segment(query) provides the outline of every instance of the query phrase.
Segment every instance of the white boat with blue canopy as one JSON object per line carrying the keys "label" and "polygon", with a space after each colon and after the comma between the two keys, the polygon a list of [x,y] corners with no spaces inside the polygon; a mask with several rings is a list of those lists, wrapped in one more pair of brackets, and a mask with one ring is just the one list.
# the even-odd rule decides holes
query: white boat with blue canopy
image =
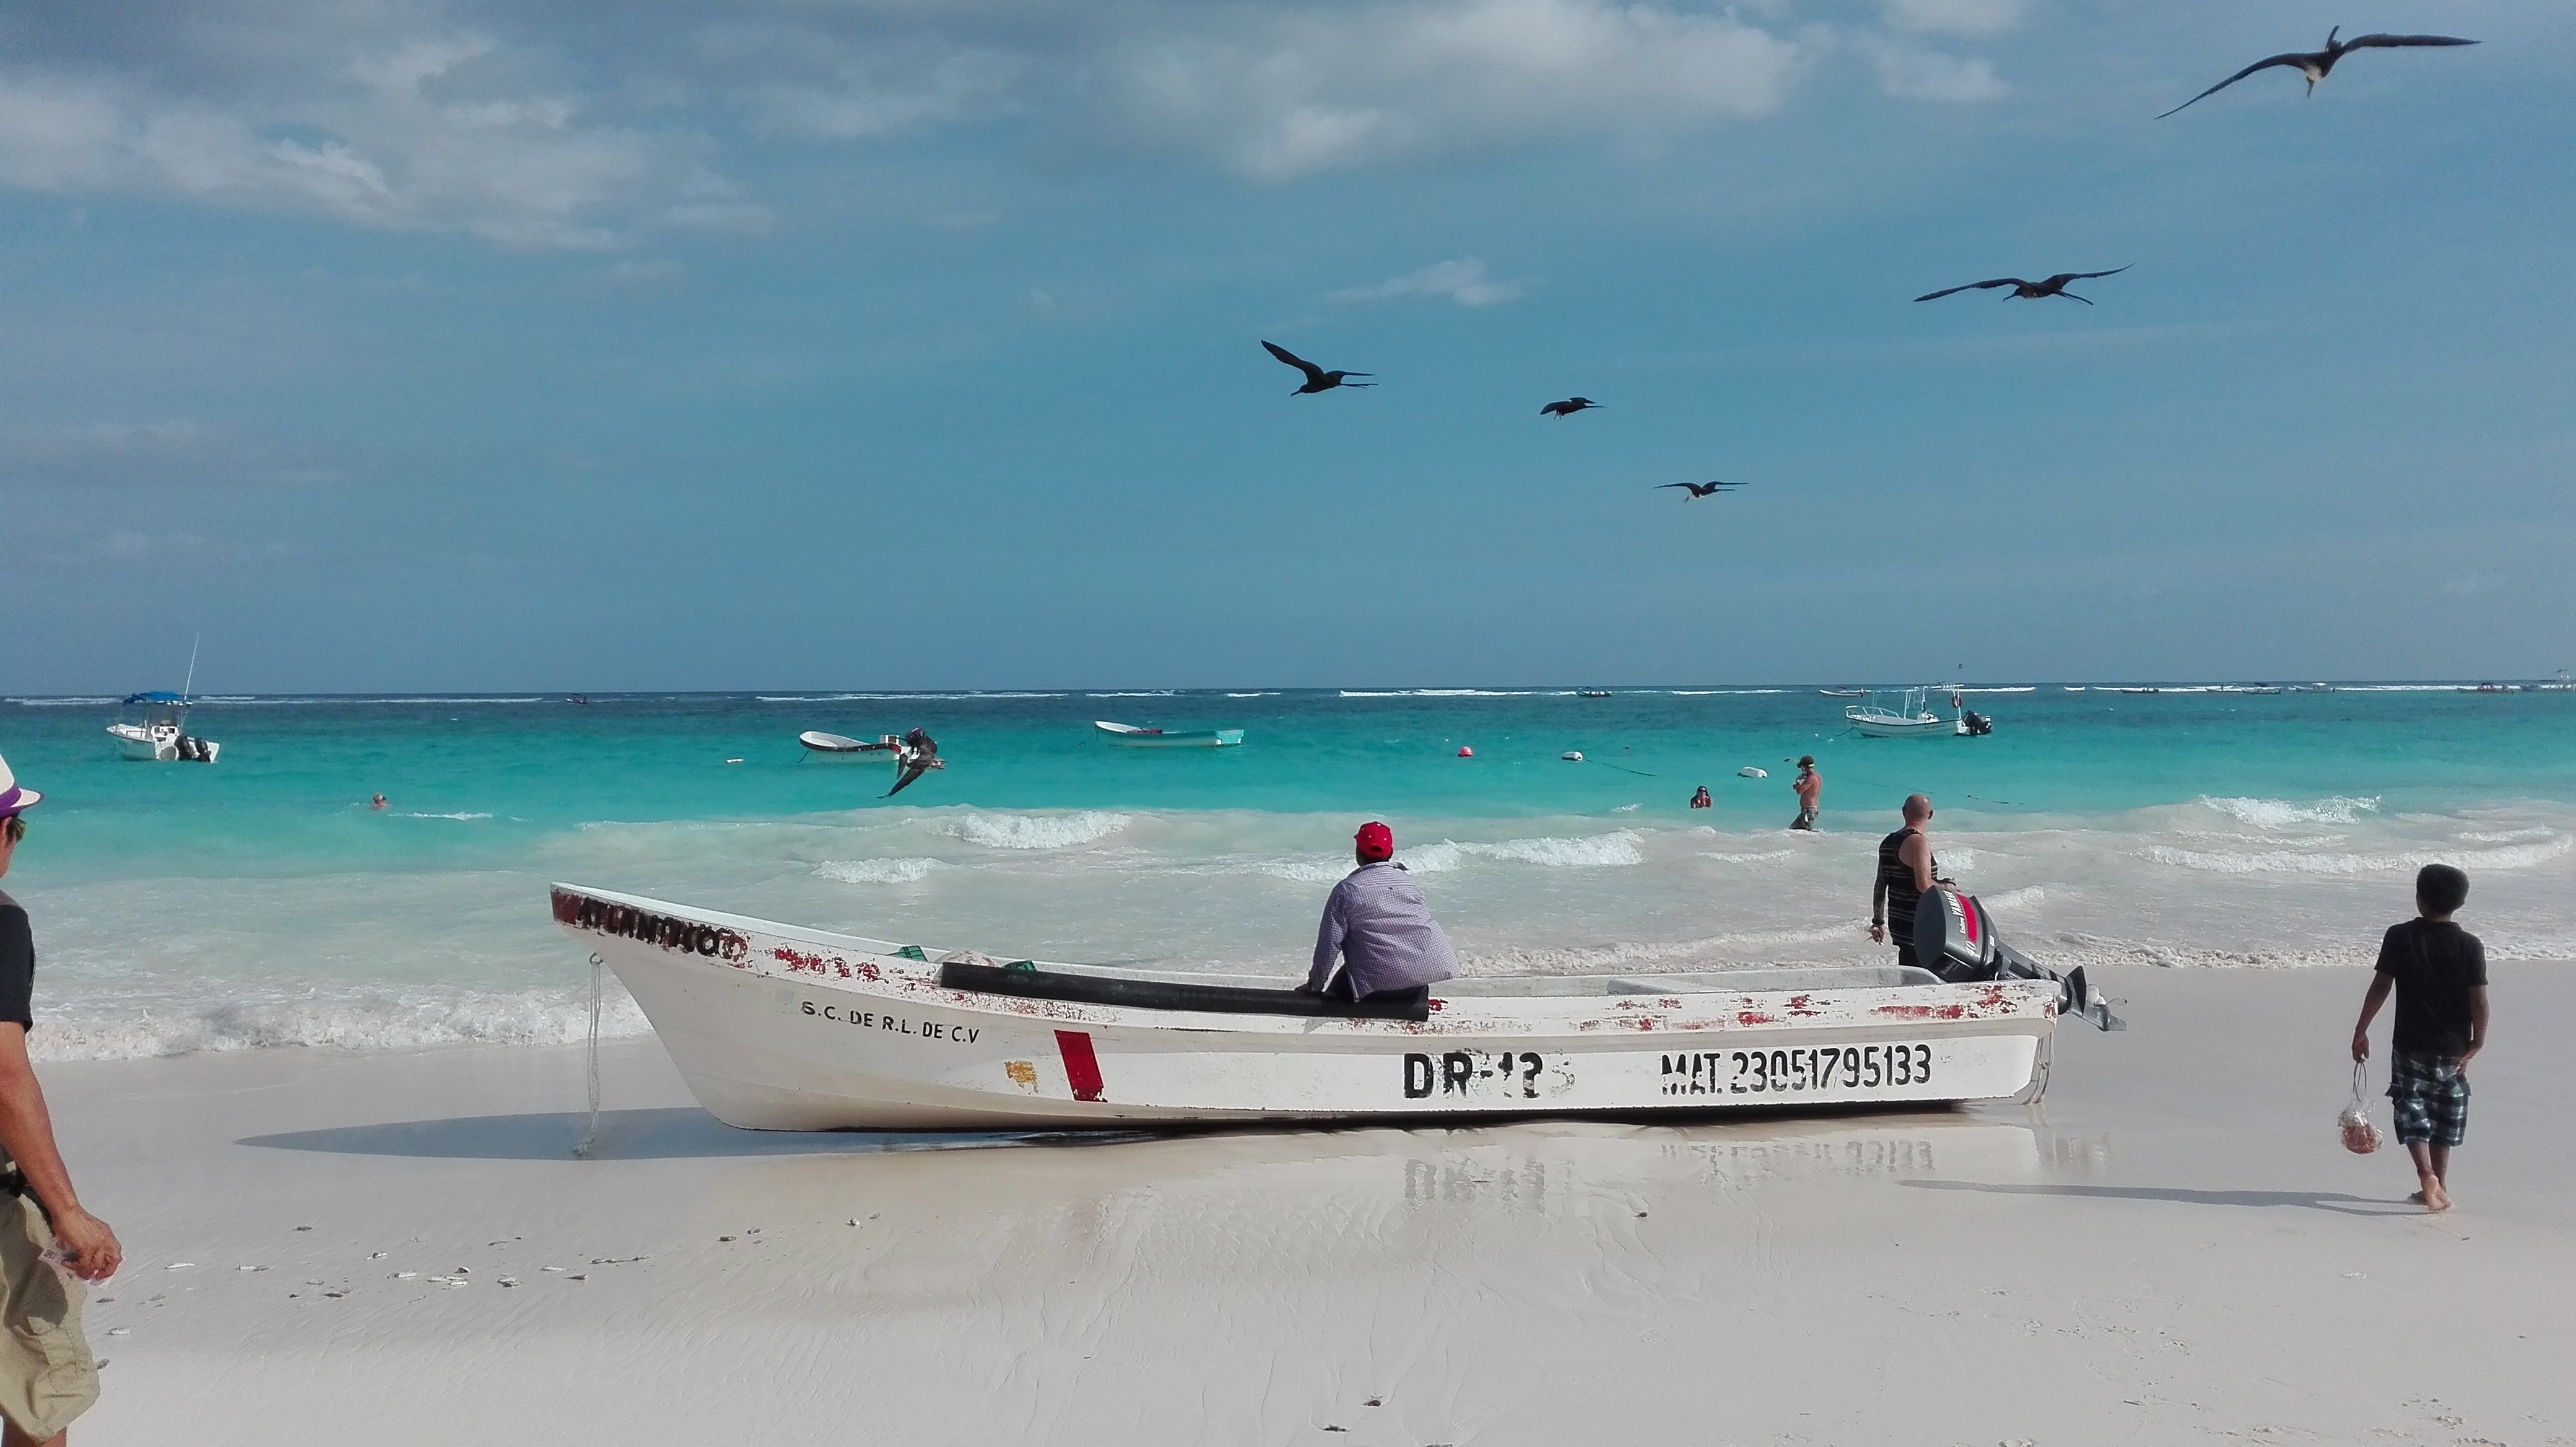
{"label": "white boat with blue canopy", "polygon": [[1044,963],[810,929],[584,886],[553,887],[552,918],[626,985],[704,1108],[735,1127],[788,1130],[1051,1129],[1269,1121],[1329,1122],[1606,1114],[1632,1117],[1732,1109],[1928,1105],[2015,1096],[2043,1083],[2054,1029],[2065,1014],[2120,1028],[2079,970],[2061,978],[2003,946],[1975,900],[1938,890],[1918,909],[1918,951],[1929,942],[1944,974],[1893,965],[1754,966],[1677,972],[1455,978],[1399,1003],[1346,1003],[1228,973]]}
{"label": "white boat with blue canopy", "polygon": [[1095,730],[1110,743],[1126,747],[1152,747],[1167,748],[1184,747],[1217,748],[1240,746],[1244,742],[1245,729],[1170,730],[1095,719]]}
{"label": "white boat with blue canopy", "polygon": [[1843,713],[1850,728],[1866,736],[1888,738],[1955,737],[1981,736],[1992,731],[1992,720],[1964,707],[1963,696],[1956,688],[1949,689],[1950,717],[1933,712],[1928,702],[1934,690],[1919,687],[1898,691],[1884,691],[1871,694],[1867,702],[1846,707]]}
{"label": "white boat with blue canopy", "polygon": [[215,762],[221,745],[186,733],[187,714],[194,704],[185,694],[147,690],[122,699],[122,716],[105,727],[124,759],[131,761],[176,761]]}

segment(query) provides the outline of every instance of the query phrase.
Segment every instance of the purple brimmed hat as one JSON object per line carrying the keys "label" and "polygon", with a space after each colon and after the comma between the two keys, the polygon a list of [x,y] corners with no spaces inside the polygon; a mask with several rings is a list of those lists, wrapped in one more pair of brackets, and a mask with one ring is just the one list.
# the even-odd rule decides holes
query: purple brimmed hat
{"label": "purple brimmed hat", "polygon": [[4,758],[0,758],[0,818],[11,817],[39,803],[43,795],[37,791],[20,787]]}

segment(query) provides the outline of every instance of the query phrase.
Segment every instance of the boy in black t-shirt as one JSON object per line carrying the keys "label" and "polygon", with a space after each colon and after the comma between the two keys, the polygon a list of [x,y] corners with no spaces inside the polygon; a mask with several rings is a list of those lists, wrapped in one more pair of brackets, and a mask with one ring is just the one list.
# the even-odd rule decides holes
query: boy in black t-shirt
{"label": "boy in black t-shirt", "polygon": [[2436,863],[2420,870],[2415,888],[2420,917],[2388,929],[2351,1043],[2356,1062],[2369,1058],[2368,1027],[2394,988],[2396,999],[2391,1046],[2390,1097],[2399,1141],[2407,1146],[2422,1184],[2416,1198],[2430,1211],[2448,1210],[2447,1169],[2451,1149],[2463,1141],[2470,1090],[2464,1068],[2486,1043],[2489,1019],[2486,965],[2481,942],[2451,920],[2469,892],[2464,871]]}

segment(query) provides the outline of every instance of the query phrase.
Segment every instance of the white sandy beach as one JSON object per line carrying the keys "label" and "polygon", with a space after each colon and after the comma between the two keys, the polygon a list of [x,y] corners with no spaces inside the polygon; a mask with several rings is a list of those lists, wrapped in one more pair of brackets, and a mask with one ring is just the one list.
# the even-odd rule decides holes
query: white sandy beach
{"label": "white sandy beach", "polygon": [[105,1396],[74,1437],[96,1444],[568,1442],[1561,1444],[1566,1443],[2561,1443],[2576,1439],[2564,1306],[2576,1279],[2576,1161],[2563,1126],[2576,981],[2566,964],[2499,964],[2496,1025],[2447,1217],[2418,1214],[2401,1153],[2350,1157],[2333,1131],[2362,971],[2115,971],[2129,1034],[2065,1030],[2046,1107],[1646,1126],[1539,1124],[1459,1131],[1255,1132],[1071,1146],[737,1133],[698,1113],[653,1041],[609,1047],[602,1156],[580,1163],[581,1051],[551,1047],[363,1055],[302,1048],[46,1067],[60,1130],[88,1202],[120,1228],[131,1264],[92,1299]]}

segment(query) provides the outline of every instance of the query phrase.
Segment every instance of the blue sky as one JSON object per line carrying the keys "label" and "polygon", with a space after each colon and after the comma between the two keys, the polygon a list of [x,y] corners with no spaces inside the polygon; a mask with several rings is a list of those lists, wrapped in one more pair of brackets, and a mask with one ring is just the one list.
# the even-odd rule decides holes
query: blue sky
{"label": "blue sky", "polygon": [[[186,6],[17,5],[0,25],[0,693],[169,687],[200,631],[212,690],[1288,684],[2146,677],[2530,677],[2576,663],[2576,286],[2565,239],[2576,227],[2576,21],[2562,5],[1906,1],[1713,5],[1577,0],[665,1],[651,5],[205,0]],[[2150,118],[2255,57],[2318,44],[2329,26],[2475,35],[2476,49],[2357,54],[2307,99],[2295,74],[2267,72],[2163,122]],[[1964,280],[2128,264],[2075,302],[1910,297]],[[1264,336],[1382,386],[1296,399]],[[1656,482],[1741,478],[1742,493],[1688,504]],[[1573,392],[1608,406],[1560,423],[1535,409]]]}

